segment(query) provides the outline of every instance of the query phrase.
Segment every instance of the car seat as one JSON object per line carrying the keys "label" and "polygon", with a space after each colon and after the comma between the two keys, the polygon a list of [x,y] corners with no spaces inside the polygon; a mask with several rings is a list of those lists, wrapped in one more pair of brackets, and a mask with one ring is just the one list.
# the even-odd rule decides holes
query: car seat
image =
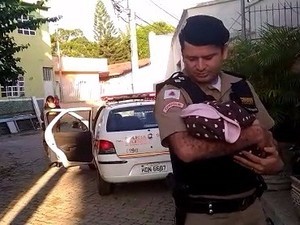
{"label": "car seat", "polygon": [[120,114],[113,114],[109,115],[107,123],[107,131],[110,132],[117,131],[121,131],[121,127],[123,118]]}
{"label": "car seat", "polygon": [[146,124],[157,124],[155,117],[153,112],[149,112],[151,113],[148,113],[145,115],[146,121],[145,120]]}

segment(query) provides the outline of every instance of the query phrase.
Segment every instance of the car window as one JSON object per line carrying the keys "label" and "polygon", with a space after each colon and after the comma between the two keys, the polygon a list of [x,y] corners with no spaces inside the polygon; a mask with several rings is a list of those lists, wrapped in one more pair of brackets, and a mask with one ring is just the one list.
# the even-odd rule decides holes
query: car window
{"label": "car window", "polygon": [[[56,132],[87,132],[89,131],[89,127],[88,127],[80,120],[71,115],[72,114],[66,113],[68,114],[63,115],[55,125],[54,124],[53,131]],[[81,116],[88,121],[89,116],[88,112],[77,112],[77,114]]]}
{"label": "car window", "polygon": [[139,130],[153,128],[157,128],[158,126],[154,116],[153,108],[154,110],[154,105],[141,105],[139,106],[135,106],[127,107],[111,110],[109,113],[107,121],[107,132],[126,131]]}
{"label": "car window", "polygon": [[94,118],[93,117],[92,125],[92,129],[94,133],[95,131],[96,123],[102,110],[106,107],[105,106],[101,106],[97,111]]}

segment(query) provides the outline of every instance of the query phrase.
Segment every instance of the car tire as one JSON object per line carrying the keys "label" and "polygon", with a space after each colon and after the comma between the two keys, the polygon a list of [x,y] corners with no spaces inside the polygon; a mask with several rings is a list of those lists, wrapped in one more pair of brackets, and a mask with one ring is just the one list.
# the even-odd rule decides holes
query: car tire
{"label": "car tire", "polygon": [[99,195],[103,196],[111,194],[113,190],[113,186],[112,184],[105,181],[103,179],[99,173],[99,171],[97,171],[97,187]]}

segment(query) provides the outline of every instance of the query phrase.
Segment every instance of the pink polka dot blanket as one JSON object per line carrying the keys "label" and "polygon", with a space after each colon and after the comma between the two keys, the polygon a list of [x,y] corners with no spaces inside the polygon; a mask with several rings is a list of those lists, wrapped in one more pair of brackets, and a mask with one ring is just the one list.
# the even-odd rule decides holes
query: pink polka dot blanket
{"label": "pink polka dot blanket", "polygon": [[204,138],[221,140],[225,141],[229,143],[233,143],[240,137],[241,129],[251,125],[254,121],[256,119],[254,114],[251,114],[242,107],[233,101],[229,101],[222,103],[215,101],[207,101],[207,102],[189,105],[187,108],[183,109],[181,116],[185,122],[188,132],[192,135],[199,138]]}

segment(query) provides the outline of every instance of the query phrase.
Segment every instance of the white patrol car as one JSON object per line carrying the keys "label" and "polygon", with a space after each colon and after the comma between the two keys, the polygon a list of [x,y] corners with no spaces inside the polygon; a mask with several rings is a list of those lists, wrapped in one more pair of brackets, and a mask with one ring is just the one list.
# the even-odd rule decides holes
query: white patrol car
{"label": "white patrol car", "polygon": [[[46,137],[46,141],[57,158],[65,167],[77,165],[84,163],[89,164],[94,163],[97,173],[97,184],[99,195],[105,195],[110,194],[115,183],[133,182],[160,179],[164,179],[168,174],[172,173],[172,168],[170,160],[169,150],[161,145],[158,127],[154,117],[154,93],[144,93],[140,94],[136,94],[102,97],[107,103],[98,109],[91,128],[88,118],[83,119],[82,112],[87,108],[79,108],[76,110],[82,113],[75,118],[75,114],[74,109],[60,110],[62,111],[48,126],[45,133]],[[64,115],[73,116],[79,125],[74,126],[74,121],[72,121],[72,125],[68,134],[61,135],[63,129],[66,123],[61,121],[60,132],[52,133],[52,129],[56,122],[62,119]],[[93,140],[82,140],[90,138],[89,134],[93,135]],[[76,135],[69,132],[78,133]]]}

